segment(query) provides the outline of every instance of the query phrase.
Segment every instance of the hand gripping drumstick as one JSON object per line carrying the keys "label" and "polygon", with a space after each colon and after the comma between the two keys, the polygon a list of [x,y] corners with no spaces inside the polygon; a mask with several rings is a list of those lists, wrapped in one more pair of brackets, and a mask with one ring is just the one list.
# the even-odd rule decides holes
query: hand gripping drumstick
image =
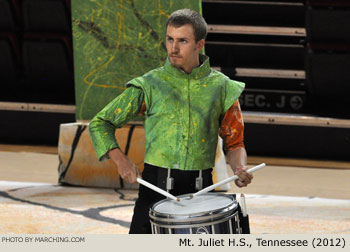
{"label": "hand gripping drumstick", "polygon": [[[192,198],[199,195],[210,191],[222,185],[232,181],[238,179],[238,176],[236,175],[233,176],[228,178],[217,183],[207,187],[191,195],[190,194],[190,198]],[[255,171],[264,167],[265,167],[266,164],[264,163],[261,164],[256,166],[246,171],[249,173],[251,173]]]}
{"label": "hand gripping drumstick", "polygon": [[157,192],[165,196],[174,200],[179,201],[179,198],[177,198],[171,194],[165,191],[158,187],[157,187],[150,183],[140,178],[137,178],[137,182]]}

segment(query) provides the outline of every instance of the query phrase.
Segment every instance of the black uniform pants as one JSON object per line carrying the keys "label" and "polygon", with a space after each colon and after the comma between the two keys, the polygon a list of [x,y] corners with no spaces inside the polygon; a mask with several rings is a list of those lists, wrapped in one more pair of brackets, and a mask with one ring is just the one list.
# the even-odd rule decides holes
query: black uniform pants
{"label": "black uniform pants", "polygon": [[[151,234],[151,226],[149,218],[149,209],[157,202],[166,198],[162,195],[140,184],[138,198],[135,203],[134,212],[129,232],[131,234]],[[196,192],[195,185],[196,178],[199,176],[199,171],[184,171],[176,169],[171,169],[171,177],[174,178],[174,188],[168,192],[176,196]],[[145,163],[142,175],[142,179],[166,191],[166,181],[168,174],[168,169],[155,166]],[[203,183],[203,188],[213,184],[212,179],[212,168],[210,168],[202,171]]]}

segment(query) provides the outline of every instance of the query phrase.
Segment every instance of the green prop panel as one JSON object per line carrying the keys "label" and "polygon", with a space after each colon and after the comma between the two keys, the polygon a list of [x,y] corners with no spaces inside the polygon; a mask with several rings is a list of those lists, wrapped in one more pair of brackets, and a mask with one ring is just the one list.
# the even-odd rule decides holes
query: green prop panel
{"label": "green prop panel", "polygon": [[166,58],[165,35],[165,24],[170,14],[177,9],[188,8],[201,12],[201,0],[100,0],[72,0],[72,16],[73,34],[75,77],[76,107],[76,120],[89,120],[108,103],[125,89],[125,83],[135,77],[143,74],[152,69],[163,65]]}

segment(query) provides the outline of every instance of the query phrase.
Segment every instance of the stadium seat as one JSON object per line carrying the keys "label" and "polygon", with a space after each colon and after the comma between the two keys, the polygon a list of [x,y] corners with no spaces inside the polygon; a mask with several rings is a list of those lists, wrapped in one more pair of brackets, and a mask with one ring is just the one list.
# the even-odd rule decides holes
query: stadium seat
{"label": "stadium seat", "polygon": [[29,32],[51,32],[67,33],[71,31],[71,26],[70,9],[67,1],[63,0],[22,0],[22,6],[21,6],[23,17],[23,25],[24,31]]}
{"label": "stadium seat", "polygon": [[19,55],[18,44],[17,39],[15,35],[11,33],[0,33],[0,73],[1,77],[0,88],[0,96],[2,100],[6,100],[11,98],[13,93],[19,87],[18,83],[19,77]]}
{"label": "stadium seat", "polygon": [[16,30],[17,20],[17,18],[15,8],[9,0],[0,0],[0,32],[12,32]]}
{"label": "stadium seat", "polygon": [[43,90],[55,90],[58,92],[73,88],[73,74],[71,42],[68,37],[51,34],[24,34],[23,45],[22,43],[23,57],[24,81],[26,86],[36,89]]}

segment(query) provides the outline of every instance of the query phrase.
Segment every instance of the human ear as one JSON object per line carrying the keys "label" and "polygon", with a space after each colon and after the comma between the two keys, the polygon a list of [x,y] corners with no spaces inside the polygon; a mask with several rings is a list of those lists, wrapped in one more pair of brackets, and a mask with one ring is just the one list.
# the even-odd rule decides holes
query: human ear
{"label": "human ear", "polygon": [[200,51],[204,48],[205,42],[204,38],[203,40],[202,38],[201,40],[197,42],[197,47],[198,51]]}

